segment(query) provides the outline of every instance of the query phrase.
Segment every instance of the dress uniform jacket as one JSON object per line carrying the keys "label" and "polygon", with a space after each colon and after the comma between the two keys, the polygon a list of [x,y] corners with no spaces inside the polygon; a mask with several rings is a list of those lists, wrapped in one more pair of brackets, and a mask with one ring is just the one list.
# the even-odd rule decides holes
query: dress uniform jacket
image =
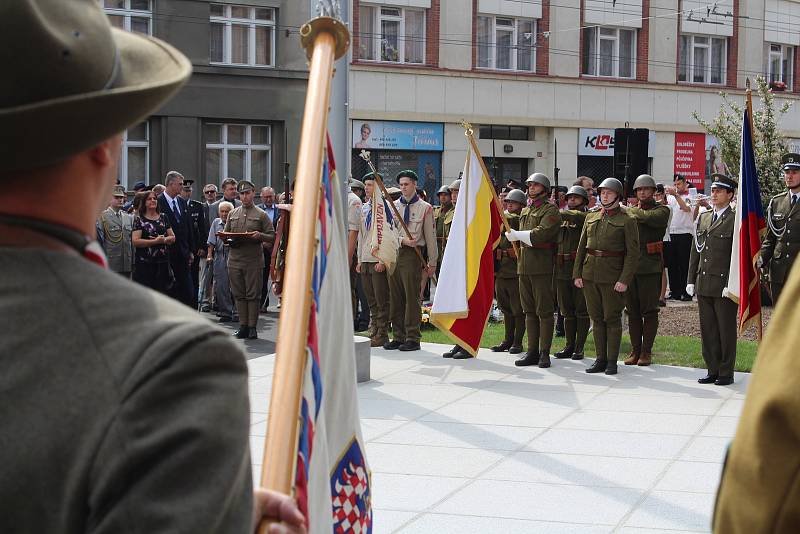
{"label": "dress uniform jacket", "polygon": [[97,223],[97,237],[103,248],[108,260],[109,269],[116,272],[129,275],[133,269],[133,254],[132,237],[133,215],[129,214],[122,210],[115,212],[112,208],[108,208],[101,213]]}
{"label": "dress uniform jacket", "polygon": [[190,216],[192,228],[194,232],[194,241],[195,245],[198,250],[204,249],[204,245],[208,232],[208,225],[205,219],[205,211],[203,203],[190,199],[187,202],[187,211]]}
{"label": "dress uniform jacket", "polygon": [[[591,212],[587,215],[581,236],[573,271],[573,278],[580,278],[597,283],[608,283],[613,284],[619,281],[627,285],[630,284],[636,271],[640,257],[640,249],[637,225],[636,221],[617,208],[612,215],[606,215],[603,210]],[[624,253],[621,255],[602,256],[592,255],[588,250],[617,253]]]}
{"label": "dress uniform jacket", "polygon": [[552,275],[554,271],[555,245],[559,232],[561,221],[558,209],[555,205],[543,200],[537,200],[530,206],[523,209],[520,216],[520,224],[519,229],[524,231],[529,230],[531,234],[532,247],[521,242],[521,256],[518,262],[518,275]]}
{"label": "dress uniform jacket", "polygon": [[556,258],[555,282],[559,311],[564,318],[565,346],[567,351],[562,353],[562,358],[571,348],[578,357],[583,356],[583,351],[590,324],[584,295],[582,289],[575,287],[572,274],[582,231],[588,212],[584,210],[563,210],[559,213],[562,219]]}
{"label": "dress uniform jacket", "polygon": [[[225,232],[239,233],[256,231],[268,235],[268,241],[274,240],[274,230],[271,222],[264,211],[253,205],[248,208],[241,205],[229,213],[225,226]],[[231,247],[229,262],[229,267],[263,269],[264,263],[261,242],[253,240],[242,240]]]}
{"label": "dress uniform jacket", "polygon": [[[521,347],[525,331],[525,317],[522,307],[519,289],[519,278],[517,274],[517,253],[503,231],[498,245],[495,251],[495,291],[498,307],[504,315],[505,341],[516,347]],[[505,217],[510,227],[515,230],[519,229],[519,215],[514,213],[506,212]]]}
{"label": "dress uniform jacket", "polygon": [[[629,207],[625,209],[626,213],[636,221],[638,225],[639,240],[641,254],[636,271],[636,275],[645,274],[656,274],[661,275],[663,270],[663,238],[668,226],[671,213],[670,207],[660,204],[653,203],[646,207]],[[661,287],[661,280],[659,277],[658,286],[659,295]]]}
{"label": "dress uniform jacket", "polygon": [[577,250],[582,230],[588,213],[580,210],[563,210],[560,212],[561,220],[561,224],[557,249],[555,274],[557,280],[573,280],[573,269]]}
{"label": "dress uniform jacket", "polygon": [[[770,220],[770,226],[761,247],[761,257],[764,265],[768,267],[773,301],[777,302],[783,286],[787,279],[792,266],[800,250],[800,205],[791,206],[791,193],[787,191],[772,198],[769,205],[767,216]],[[776,235],[773,229],[780,234]]]}
{"label": "dress uniform jacket", "polygon": [[[516,281],[518,277],[517,270],[517,256],[514,248],[503,232],[498,245],[495,251],[495,278],[512,279]],[[519,229],[520,216],[514,213],[506,212],[505,217],[510,227],[515,230]]]}

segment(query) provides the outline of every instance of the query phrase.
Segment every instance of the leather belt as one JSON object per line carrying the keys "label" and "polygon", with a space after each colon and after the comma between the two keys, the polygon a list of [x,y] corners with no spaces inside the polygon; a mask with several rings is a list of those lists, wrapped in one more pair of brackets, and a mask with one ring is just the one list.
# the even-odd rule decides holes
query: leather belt
{"label": "leather belt", "polygon": [[558,265],[562,265],[567,262],[575,260],[577,252],[571,252],[569,253],[558,253],[556,256],[556,261]]}
{"label": "leather belt", "polygon": [[655,242],[649,242],[645,244],[645,249],[648,254],[661,254],[663,251],[663,241],[657,241]]}
{"label": "leather belt", "polygon": [[625,251],[608,251],[592,249],[587,249],[587,253],[592,256],[599,257],[625,257]]}
{"label": "leather belt", "polygon": [[509,249],[495,249],[495,257],[498,261],[506,257],[513,258],[517,257],[515,252],[513,248]]}

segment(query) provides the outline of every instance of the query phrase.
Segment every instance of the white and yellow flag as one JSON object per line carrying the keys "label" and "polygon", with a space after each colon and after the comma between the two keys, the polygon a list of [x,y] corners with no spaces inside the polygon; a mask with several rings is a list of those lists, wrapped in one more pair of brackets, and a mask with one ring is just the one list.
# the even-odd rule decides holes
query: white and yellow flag
{"label": "white and yellow flag", "polygon": [[366,216],[367,240],[365,244],[372,255],[386,266],[388,274],[392,274],[395,268],[400,240],[396,221],[392,210],[377,184],[373,189],[371,201],[371,209]]}

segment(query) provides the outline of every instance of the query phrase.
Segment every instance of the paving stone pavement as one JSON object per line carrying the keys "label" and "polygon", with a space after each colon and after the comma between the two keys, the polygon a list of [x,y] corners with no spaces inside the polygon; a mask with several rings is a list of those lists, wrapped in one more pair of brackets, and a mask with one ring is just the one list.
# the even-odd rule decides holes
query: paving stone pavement
{"label": "paving stone pavement", "polygon": [[[378,349],[372,351],[370,382],[359,385],[360,413],[372,479],[375,533],[437,533],[649,533],[708,532],[725,449],[734,434],[750,374],[736,373],[734,386],[699,385],[696,380],[704,370],[656,365],[647,368],[620,366],[620,374],[613,377],[583,373],[593,361],[554,360],[551,369],[515,368],[512,355],[481,350],[479,360],[453,360],[440,358],[447,346],[423,343],[423,351],[408,353]],[[259,480],[274,359],[272,355],[249,359],[252,416],[251,439],[255,481]]]}

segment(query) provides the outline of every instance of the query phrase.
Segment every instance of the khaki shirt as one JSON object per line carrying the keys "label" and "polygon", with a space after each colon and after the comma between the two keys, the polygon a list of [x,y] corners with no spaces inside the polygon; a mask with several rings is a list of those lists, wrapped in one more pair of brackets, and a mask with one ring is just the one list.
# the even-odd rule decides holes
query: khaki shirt
{"label": "khaki shirt", "polygon": [[122,210],[116,212],[109,207],[102,212],[97,222],[97,235],[107,257],[110,269],[115,272],[128,273],[132,272],[132,259],[133,255],[132,238],[133,215],[129,214]]}
{"label": "khaki shirt", "polygon": [[700,214],[696,234],[690,254],[690,259],[687,283],[696,285],[696,294],[700,296],[715,297],[721,298],[723,289],[727,286],[732,248],[735,213],[729,206],[712,225],[713,211],[707,211]]}
{"label": "khaki shirt", "polygon": [[[621,282],[629,286],[637,269],[640,256],[637,222],[619,209],[615,209],[611,215],[601,210],[589,213],[586,218],[579,244],[573,272],[573,278],[580,278],[597,283],[612,283]],[[624,254],[619,255],[598,257],[590,254],[586,250],[592,250]]]}
{"label": "khaki shirt", "polygon": [[520,215],[519,231],[530,231],[532,246],[520,242],[521,256],[518,262],[518,274],[529,275],[552,274],[554,270],[555,244],[559,234],[561,220],[556,206],[544,200],[538,200],[529,206],[523,209]]}
{"label": "khaki shirt", "polygon": [[[263,241],[269,243],[274,241],[275,233],[272,223],[264,211],[253,205],[249,207],[241,205],[230,212],[225,225],[225,232],[249,232],[256,231],[261,233]],[[231,267],[246,268],[244,267],[263,268],[265,264],[262,246],[260,241],[243,239],[236,242],[231,246],[228,264]]]}
{"label": "khaki shirt", "polygon": [[348,196],[348,204],[347,227],[348,231],[358,231],[361,225],[362,213],[362,201],[357,195],[352,192],[350,192]]}
{"label": "khaki shirt", "polygon": [[[428,255],[427,261],[430,266],[436,266],[438,258],[438,251],[433,220],[433,209],[431,205],[422,199],[420,199],[413,204],[409,205],[410,213],[408,228],[417,247],[426,247]],[[401,218],[403,217],[406,207],[399,198],[395,203]],[[401,230],[401,237],[407,238],[405,232]]]}

